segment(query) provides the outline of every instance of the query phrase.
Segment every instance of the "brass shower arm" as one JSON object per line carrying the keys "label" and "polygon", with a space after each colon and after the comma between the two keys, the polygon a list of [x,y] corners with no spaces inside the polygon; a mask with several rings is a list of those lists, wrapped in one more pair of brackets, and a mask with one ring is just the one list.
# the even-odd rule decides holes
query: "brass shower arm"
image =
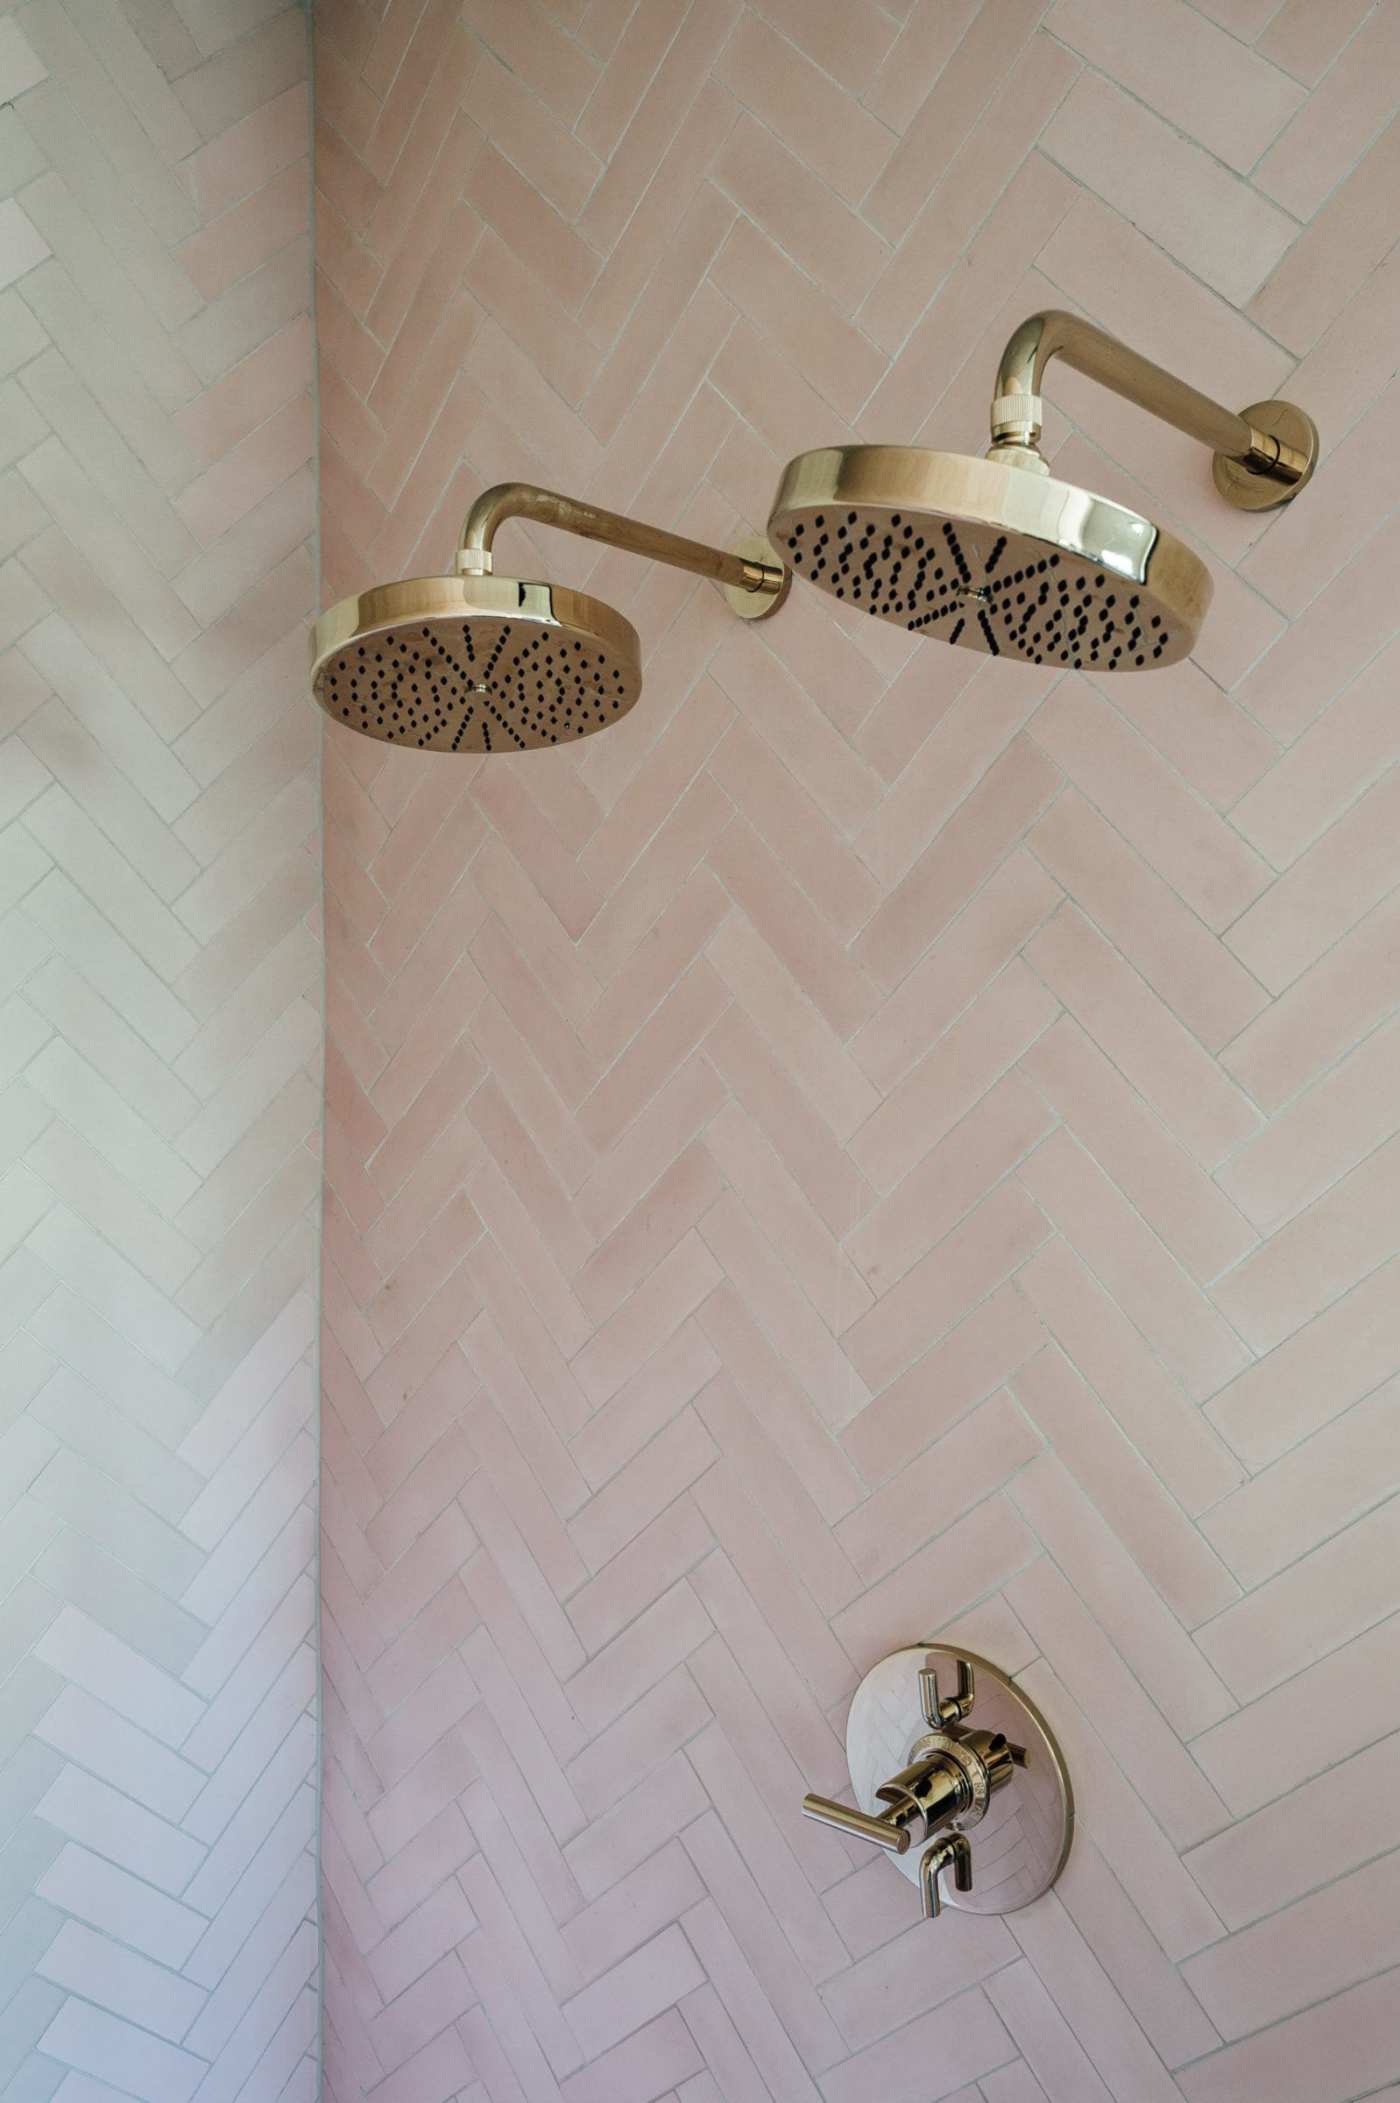
{"label": "brass shower arm", "polygon": [[[754,611],[773,611],[786,591],[788,573],[781,563],[744,551],[727,552],[567,496],[525,483],[503,483],[488,489],[475,499],[464,522],[456,566],[460,574],[491,573],[493,535],[506,520],[520,518],[546,525],[708,578],[736,595],[755,595]],[[738,611],[748,610],[731,599]]]}
{"label": "brass shower arm", "polygon": [[1049,309],[1025,319],[1012,334],[1001,357],[991,411],[992,456],[1020,449],[1034,453],[1041,430],[1041,376],[1052,358],[1058,357],[1096,382],[1199,441],[1216,455],[1216,482],[1222,493],[1242,508],[1265,508],[1288,500],[1310,477],[1317,450],[1316,430],[1302,413],[1278,401],[1256,404],[1238,414],[1228,410],[1091,323],[1067,312]]}

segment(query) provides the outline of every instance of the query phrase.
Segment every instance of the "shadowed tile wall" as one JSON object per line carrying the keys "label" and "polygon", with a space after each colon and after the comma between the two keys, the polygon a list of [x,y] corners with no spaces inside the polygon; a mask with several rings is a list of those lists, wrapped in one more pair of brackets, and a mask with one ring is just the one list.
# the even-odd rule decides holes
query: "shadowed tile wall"
{"label": "shadowed tile wall", "polygon": [[31,0],[0,8],[0,1603],[0,2093],[14,2102],[314,2103],[317,2087],[314,1405],[320,1034],[318,728],[303,699],[304,617],[314,592],[306,14],[264,0]]}
{"label": "shadowed tile wall", "polygon": [[[592,586],[632,614],[648,648],[646,698],[622,728],[565,754],[452,765],[333,734],[326,749],[330,1019],[324,1342],[327,2074],[337,2101],[997,2103],[1341,2103],[1400,2083],[1400,1294],[1400,773],[1395,768],[1400,7],[1357,0],[690,0],[325,0],[317,58],[324,595],[446,564],[466,500],[487,481],[527,475],[719,540],[762,517],[785,456],[850,434],[981,449],[995,356],[1011,323],[1043,303],[1077,306],[1234,405],[1286,388],[1317,415],[1327,463],[1294,513],[1248,517],[1221,507],[1198,448],[1059,370],[1048,442],[1063,473],[1158,514],[1207,553],[1218,594],[1196,661],[1139,682],[1097,683],[925,648],[800,589],[770,627],[743,629],[695,582],[512,526],[506,566]],[[1058,1892],[1014,1919],[922,1926],[890,1867],[797,1817],[803,1787],[840,1788],[848,1695],[882,1650],[942,1627],[1017,1669],[1063,1731],[1082,1805],[1081,1840]]]}

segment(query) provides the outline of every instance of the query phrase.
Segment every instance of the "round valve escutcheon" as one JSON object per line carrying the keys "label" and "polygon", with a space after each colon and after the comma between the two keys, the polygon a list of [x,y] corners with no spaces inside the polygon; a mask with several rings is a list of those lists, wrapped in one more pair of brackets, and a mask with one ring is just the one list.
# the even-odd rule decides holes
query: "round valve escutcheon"
{"label": "round valve escutcheon", "polygon": [[1074,1821],[1073,1796],[1065,1762],[1050,1727],[1030,1698],[1001,1669],[972,1653],[930,1642],[893,1652],[872,1669],[855,1692],[847,1723],[847,1750],[855,1808],[810,1795],[803,1805],[807,1815],[879,1844],[921,1892],[925,1917],[937,1918],[944,1906],[980,1913],[1007,1913],[1029,1904],[1053,1885],[1068,1856]]}

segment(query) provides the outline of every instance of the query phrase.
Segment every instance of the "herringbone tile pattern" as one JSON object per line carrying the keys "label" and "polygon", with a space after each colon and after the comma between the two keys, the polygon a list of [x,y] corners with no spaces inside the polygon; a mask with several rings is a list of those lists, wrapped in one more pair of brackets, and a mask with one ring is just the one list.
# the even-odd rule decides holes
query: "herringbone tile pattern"
{"label": "herringbone tile pattern", "polygon": [[0,1678],[0,2092],[17,2103],[98,2103],[121,2094],[150,2103],[314,2103],[318,2052],[314,1558],[315,1252],[321,961],[316,907],[318,731],[301,694],[305,614],[314,590],[306,15],[299,9],[228,0],[27,0],[0,12],[0,1273]]}
{"label": "herringbone tile pattern", "polygon": [[[525,475],[718,539],[762,517],[783,458],[850,433],[979,449],[999,342],[1037,304],[1078,305],[1231,403],[1294,391],[1323,425],[1328,461],[1297,511],[1272,520],[1225,511],[1192,444],[1056,371],[1052,447],[1066,476],[1140,501],[1206,549],[1219,589],[1197,661],[1135,684],[1059,678],[922,647],[800,590],[770,627],[740,629],[708,587],[519,527],[502,539],[521,571],[592,585],[632,613],[648,648],[645,701],[620,729],[566,754],[449,765],[332,734],[326,749],[330,1043],[324,1374],[327,2093],[341,2103],[750,2103],[1333,2102],[1400,2089],[1400,1481],[1396,1001],[1400,980],[1394,553],[1400,7],[1347,0],[504,0],[324,0],[317,59],[324,596],[445,564],[467,498],[487,481]],[[942,1627],[1018,1669],[1063,1732],[1081,1799],[1081,1840],[1058,1893],[1011,1920],[921,1926],[890,1868],[798,1818],[803,1787],[840,1788],[844,1704],[881,1651]]]}

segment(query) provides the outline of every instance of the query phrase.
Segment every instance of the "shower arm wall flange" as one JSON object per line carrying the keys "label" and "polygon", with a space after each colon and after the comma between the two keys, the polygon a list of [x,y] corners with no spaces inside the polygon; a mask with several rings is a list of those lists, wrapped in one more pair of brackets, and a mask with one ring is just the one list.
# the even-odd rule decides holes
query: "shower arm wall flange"
{"label": "shower arm wall flange", "polygon": [[464,522],[455,566],[459,574],[489,574],[492,569],[492,546],[496,530],[509,519],[520,518],[555,528],[710,579],[722,587],[733,610],[748,619],[763,618],[777,610],[786,597],[792,577],[767,541],[750,536],[734,551],[726,551],[543,488],[523,483],[503,483],[487,489],[474,500]]}
{"label": "shower arm wall flange", "polygon": [[1012,334],[1001,357],[991,409],[991,457],[1022,465],[1037,464],[1042,413],[1041,382],[1046,365],[1055,357],[1207,446],[1214,453],[1216,489],[1239,509],[1264,509],[1289,501],[1311,478],[1319,445],[1313,421],[1291,404],[1275,401],[1253,404],[1240,413],[1231,412],[1091,323],[1061,310],[1047,310],[1025,319]]}

